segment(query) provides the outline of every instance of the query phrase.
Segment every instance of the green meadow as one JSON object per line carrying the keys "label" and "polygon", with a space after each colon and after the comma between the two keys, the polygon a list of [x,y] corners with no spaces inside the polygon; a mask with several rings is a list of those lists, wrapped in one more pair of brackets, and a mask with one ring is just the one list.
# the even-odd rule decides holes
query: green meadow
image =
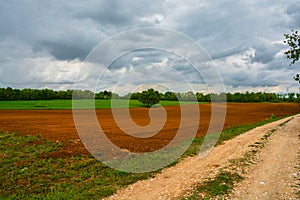
{"label": "green meadow", "polygon": [[[0,109],[13,110],[51,110],[58,109],[62,110],[67,109],[72,109],[72,100],[30,100],[26,101],[0,101]],[[112,100],[95,100],[95,104],[94,104],[96,109],[113,108],[124,108],[131,107],[129,108],[140,107],[144,107],[144,104],[143,104],[137,100],[129,100],[119,99],[114,99],[113,102],[113,107],[111,101]],[[91,100],[74,100],[73,104],[74,103],[76,103],[76,108],[91,108],[93,107],[89,107]],[[165,101],[163,100],[158,103],[162,106],[172,106],[179,105],[179,101]],[[183,104],[191,104],[196,102],[180,102]]]}

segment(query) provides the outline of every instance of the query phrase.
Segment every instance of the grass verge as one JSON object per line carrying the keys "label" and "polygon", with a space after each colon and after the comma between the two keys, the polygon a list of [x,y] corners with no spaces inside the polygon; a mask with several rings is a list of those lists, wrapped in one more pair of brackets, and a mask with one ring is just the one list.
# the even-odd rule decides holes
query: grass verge
{"label": "grass verge", "polygon": [[205,181],[193,191],[190,195],[190,196],[183,198],[183,200],[193,200],[206,199],[208,200],[214,197],[227,194],[234,186],[235,183],[240,181],[244,178],[237,173],[233,173],[226,171],[221,171],[217,176],[213,178],[209,178],[209,179]]}
{"label": "grass verge", "polygon": [[[229,140],[243,133],[260,126],[285,118],[286,117],[277,117],[273,115],[267,120],[266,120],[258,122],[252,124],[242,125],[233,126],[227,129],[223,130],[218,139],[217,144],[217,145],[227,140]],[[199,149],[202,144],[204,140],[204,137],[200,137],[202,138],[195,138],[192,144],[187,150],[184,155],[184,157],[188,156],[192,156],[197,154],[199,153]]]}
{"label": "grass verge", "polygon": [[0,199],[70,199],[74,198],[79,199],[99,199],[111,195],[117,190],[124,186],[128,185],[142,179],[146,179],[152,175],[151,173],[133,174],[118,171],[105,166],[92,157],[77,155],[67,158],[51,157],[51,152],[56,152],[62,147],[62,143],[50,142],[46,141],[37,136],[21,136],[15,133],[0,133],[0,161],[1,165],[0,170],[1,175],[0,178],[1,185],[0,192]]}

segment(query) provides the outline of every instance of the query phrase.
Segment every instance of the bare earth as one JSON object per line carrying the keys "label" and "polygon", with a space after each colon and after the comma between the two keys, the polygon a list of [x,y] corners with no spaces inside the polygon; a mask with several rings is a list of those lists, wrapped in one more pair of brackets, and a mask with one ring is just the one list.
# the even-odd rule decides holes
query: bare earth
{"label": "bare earth", "polygon": [[[51,156],[56,157],[67,157],[80,154],[90,154],[81,142],[75,126],[73,117],[72,110],[0,110],[0,131],[19,132],[26,135],[39,135],[43,138],[49,139],[53,141],[69,141],[64,143],[64,147],[60,152],[56,152]],[[115,144],[121,148],[129,150],[131,152],[151,152],[160,149],[168,144],[176,134],[181,123],[181,111],[180,106],[166,106],[167,118],[165,124],[160,132],[150,137],[144,138],[133,137],[120,129],[116,122],[111,109],[102,109],[96,110],[98,120],[107,137]],[[249,124],[269,119],[272,114],[278,117],[299,113],[300,107],[294,103],[227,103],[226,108],[227,108],[224,128],[228,128],[237,125]],[[197,138],[205,135],[211,122],[211,104],[199,104],[200,114],[200,121],[188,121],[185,125],[189,126],[186,130],[191,127],[198,126]],[[148,108],[131,108],[130,113],[133,121],[141,126],[146,126],[150,121]],[[120,119],[125,118],[122,114],[122,109],[119,109]],[[193,105],[186,105],[192,109]],[[88,122],[90,116],[86,116]]]}
{"label": "bare earth", "polygon": [[[236,185],[232,193],[227,199],[297,199],[296,193],[299,188],[294,187],[297,183],[297,176],[299,180],[299,169],[295,168],[299,162],[299,158],[296,153],[299,153],[300,141],[299,137],[300,133],[300,115],[287,118],[254,129],[216,147],[203,159],[199,159],[197,156],[188,158],[177,164],[176,166],[165,169],[154,178],[138,182],[123,189],[107,199],[177,199],[183,196],[192,189],[194,185],[201,183],[205,178],[212,177],[222,168],[228,165],[228,160],[241,157],[245,152],[249,150],[249,145],[253,144],[269,132],[273,132],[266,145],[259,154],[257,163],[250,166],[243,181]],[[282,125],[285,121],[286,124]]]}

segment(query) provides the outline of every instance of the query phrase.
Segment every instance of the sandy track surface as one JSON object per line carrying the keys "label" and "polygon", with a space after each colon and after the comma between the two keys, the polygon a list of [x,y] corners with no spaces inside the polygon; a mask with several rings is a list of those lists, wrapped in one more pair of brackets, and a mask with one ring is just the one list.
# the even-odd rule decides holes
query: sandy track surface
{"label": "sandy track surface", "polygon": [[277,129],[272,135],[266,147],[262,150],[258,156],[258,163],[252,167],[244,180],[238,184],[230,198],[232,199],[298,199],[295,194],[300,189],[296,187],[297,177],[299,182],[300,175],[299,166],[299,158],[297,153],[300,153],[300,115],[296,116],[284,126]]}
{"label": "sandy track surface", "polygon": [[[176,199],[182,196],[192,189],[193,186],[202,182],[205,178],[212,177],[222,168],[228,166],[228,160],[232,159],[239,158],[247,151],[249,151],[249,145],[253,144],[258,141],[266,134],[276,128],[276,132],[268,144],[261,153],[261,162],[255,166],[247,177],[242,183],[238,185],[232,198],[239,199],[292,199],[293,193],[290,186],[294,183],[293,174],[297,173],[294,167],[297,161],[297,152],[299,149],[299,140],[298,136],[300,131],[299,127],[300,121],[300,115],[297,116],[286,118],[254,129],[216,147],[203,159],[199,159],[197,156],[188,158],[179,163],[175,166],[165,169],[154,178],[137,182],[118,192],[107,199]],[[285,122],[288,122],[283,126],[281,125]]]}

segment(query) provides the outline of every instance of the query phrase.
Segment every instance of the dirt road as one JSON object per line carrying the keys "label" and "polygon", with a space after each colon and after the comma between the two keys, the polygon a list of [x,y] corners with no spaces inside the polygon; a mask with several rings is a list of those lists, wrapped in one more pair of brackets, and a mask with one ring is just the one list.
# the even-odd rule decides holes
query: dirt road
{"label": "dirt road", "polygon": [[258,163],[251,168],[246,176],[245,180],[239,183],[231,196],[231,199],[298,199],[295,194],[297,191],[300,192],[300,188],[296,186],[300,179],[300,170],[299,166],[300,162],[299,158],[300,148],[300,115],[298,115],[284,126],[277,129],[272,135],[266,147],[262,150],[258,156]]}
{"label": "dirt road", "polygon": [[300,189],[292,186],[296,186],[297,176],[300,177],[299,170],[295,166],[300,163],[297,154],[299,151],[300,141],[299,137],[300,133],[300,115],[287,118],[254,129],[216,147],[203,159],[196,157],[187,158],[175,166],[165,169],[154,178],[148,180],[140,181],[120,191],[107,199],[178,199],[193,189],[193,186],[198,185],[209,177],[213,177],[218,173],[221,168],[227,168],[229,160],[237,159],[243,156],[247,151],[251,150],[251,145],[256,143],[267,134],[272,133],[265,145],[257,156],[257,163],[250,165],[246,171],[245,179],[234,187],[233,193],[225,199],[297,199],[295,192]]}

